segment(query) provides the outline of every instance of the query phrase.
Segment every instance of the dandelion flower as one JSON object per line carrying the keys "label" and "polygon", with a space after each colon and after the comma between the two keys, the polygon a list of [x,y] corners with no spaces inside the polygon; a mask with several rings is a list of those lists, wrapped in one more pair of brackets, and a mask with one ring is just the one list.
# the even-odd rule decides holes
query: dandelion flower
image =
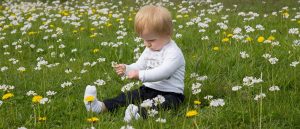
{"label": "dandelion flower", "polygon": [[228,34],[227,37],[229,38],[233,36],[233,34]]}
{"label": "dandelion flower", "polygon": [[39,95],[37,95],[33,97],[32,100],[33,103],[40,103],[40,101],[41,101],[43,97]]}
{"label": "dandelion flower", "polygon": [[3,95],[2,100],[6,100],[11,98],[15,95],[12,93],[7,93]]}
{"label": "dandelion flower", "polygon": [[221,49],[218,47],[213,47],[214,52],[215,51],[219,51]]}
{"label": "dandelion flower", "polygon": [[247,41],[249,42],[253,40],[251,37],[247,37],[246,40]]}
{"label": "dandelion flower", "polygon": [[96,53],[100,51],[98,50],[100,49],[96,48],[94,50],[93,48],[93,53]]}
{"label": "dandelion flower", "polygon": [[186,114],[186,117],[192,117],[197,115],[199,113],[195,110],[190,110],[192,111],[188,111]]}
{"label": "dandelion flower", "polygon": [[201,103],[201,101],[197,100],[195,100],[194,103],[196,105],[200,105]]}
{"label": "dandelion flower", "polygon": [[274,39],[275,41],[275,37],[273,36],[269,36],[267,40],[273,41]]}
{"label": "dandelion flower", "polygon": [[39,117],[38,120],[41,121],[46,121],[46,117]]}
{"label": "dandelion flower", "polygon": [[95,38],[96,36],[95,32],[94,34],[93,34],[88,37],[92,38]]}
{"label": "dandelion flower", "polygon": [[87,121],[93,123],[97,122],[98,121],[100,120],[96,117],[90,117],[92,118],[88,118]]}
{"label": "dandelion flower", "polygon": [[229,41],[229,38],[225,38],[221,40],[223,41],[221,42],[225,42],[224,43]]}
{"label": "dandelion flower", "polygon": [[262,36],[261,36],[260,37],[259,36],[257,40],[260,44],[261,43],[266,39]]}

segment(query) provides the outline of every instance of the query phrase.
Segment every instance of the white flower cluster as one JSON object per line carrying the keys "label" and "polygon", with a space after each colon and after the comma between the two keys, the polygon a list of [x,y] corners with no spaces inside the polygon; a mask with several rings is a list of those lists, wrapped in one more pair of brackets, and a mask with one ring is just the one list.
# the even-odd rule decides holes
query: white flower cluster
{"label": "white flower cluster", "polygon": [[72,85],[72,82],[66,81],[68,82],[63,82],[61,85],[62,88],[68,87]]}
{"label": "white flower cluster", "polygon": [[56,94],[58,92],[52,91],[50,91],[50,90],[46,92],[47,97],[48,96],[52,96]]}
{"label": "white flower cluster", "polygon": [[34,91],[31,90],[27,92],[26,95],[29,96],[36,96],[38,94]]}
{"label": "white flower cluster", "polygon": [[[191,89],[192,87],[192,94],[196,95],[197,94],[201,92],[202,84],[198,82],[194,82],[196,83],[193,83]],[[190,78],[194,78],[198,81],[204,81],[208,79],[208,77],[206,75],[202,76],[200,76],[196,73],[191,73]]]}
{"label": "white flower cluster", "polygon": [[240,52],[240,54],[241,58],[246,59],[244,58],[249,58],[249,54],[248,54],[244,51]]}
{"label": "white flower cluster", "polygon": [[159,118],[155,120],[157,121],[155,122],[162,123],[166,123],[166,119],[160,118]]}
{"label": "white flower cluster", "polygon": [[267,54],[263,54],[262,58],[263,56],[265,59],[269,59],[267,60],[272,64],[276,64],[277,63],[279,59],[275,58],[277,57],[272,57],[270,54],[266,53]]}
{"label": "white flower cluster", "polygon": [[95,81],[94,84],[98,86],[101,86],[106,84],[107,83],[103,80],[99,79]]}
{"label": "white flower cluster", "polygon": [[279,91],[281,89],[277,86],[271,86],[269,89],[269,91]]}
{"label": "white flower cluster", "polygon": [[289,65],[292,67],[296,67],[299,63],[299,61],[294,61]]}
{"label": "white flower cluster", "polygon": [[212,99],[210,103],[210,106],[214,107],[223,106],[225,105],[225,103],[223,99]]}
{"label": "white flower cluster", "polygon": [[244,86],[248,86],[253,87],[253,85],[259,83],[260,83],[264,81],[260,78],[257,78],[250,76],[251,77],[247,76],[243,78],[243,84]]}
{"label": "white flower cluster", "polygon": [[4,84],[0,85],[0,90],[7,91],[9,91],[15,89],[15,86],[11,85]]}
{"label": "white flower cluster", "polygon": [[261,93],[257,95],[254,97],[254,100],[258,101],[257,100],[267,97],[266,96],[266,94],[265,93]]}
{"label": "white flower cluster", "polygon": [[165,98],[163,96],[159,95],[157,97],[153,98],[154,104],[156,106],[162,104],[164,101],[165,103]]}
{"label": "white flower cluster", "polygon": [[233,86],[232,89],[232,91],[237,91],[241,89],[243,87],[241,86]]}
{"label": "white flower cluster", "polygon": [[193,95],[200,93],[201,91],[202,84],[200,83],[193,83],[192,86],[192,94],[195,94]]}
{"label": "white flower cluster", "polygon": [[129,83],[123,86],[121,89],[122,92],[130,91],[133,86],[134,88],[135,84],[136,83],[132,82],[130,83]]}
{"label": "white flower cluster", "polygon": [[132,126],[128,125],[124,126],[123,126],[119,129],[134,129]]}

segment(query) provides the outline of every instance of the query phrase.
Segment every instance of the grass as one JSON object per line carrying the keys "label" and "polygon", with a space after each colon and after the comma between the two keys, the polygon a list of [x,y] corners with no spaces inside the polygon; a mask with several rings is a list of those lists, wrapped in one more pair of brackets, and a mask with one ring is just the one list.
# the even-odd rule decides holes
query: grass
{"label": "grass", "polygon": [[[291,67],[291,62],[300,60],[299,46],[292,46],[294,40],[299,40],[299,35],[288,34],[289,29],[300,27],[300,19],[294,18],[300,12],[299,3],[295,1],[281,1],[265,0],[265,4],[257,0],[244,0],[238,3],[232,0],[219,0],[212,3],[181,3],[181,1],[174,1],[174,6],[168,3],[164,4],[171,12],[175,20],[174,25],[175,30],[174,39],[183,51],[186,60],[185,99],[184,103],[176,110],[159,111],[159,116],[145,120],[133,121],[130,125],[136,128],[176,128],[181,129],[192,128],[299,128],[300,113],[299,98],[300,71],[299,66]],[[15,96],[7,100],[0,100],[4,103],[0,106],[0,128],[16,128],[20,127],[33,128],[87,128],[91,127],[108,129],[120,128],[126,124],[123,119],[126,106],[114,112],[99,114],[89,114],[84,107],[83,96],[85,87],[100,79],[104,80],[107,84],[97,87],[98,99],[102,100],[118,95],[122,86],[133,81],[123,80],[114,73],[111,65],[112,61],[129,64],[135,61],[135,48],[140,48],[140,53],[144,49],[134,40],[136,36],[133,30],[133,22],[129,18],[134,19],[134,14],[143,3],[130,3],[124,0],[122,5],[115,1],[105,5],[88,3],[87,1],[61,3],[56,7],[50,2],[46,5],[31,6],[27,3],[22,3],[15,1],[20,6],[14,6],[3,1],[0,10],[0,36],[5,38],[0,40],[0,68],[7,66],[8,70],[0,72],[0,85],[12,85],[16,87],[10,91]],[[204,33],[198,32],[200,28],[195,24],[188,27],[186,23],[199,16],[201,10],[205,10],[204,16],[201,16],[201,23],[207,18],[211,19]],[[238,27],[242,29],[241,35],[246,35],[252,38],[251,42],[243,43],[244,38],[240,40],[230,38],[228,44],[221,41],[229,34],[233,34],[233,30]],[[25,95],[30,90],[34,91],[39,95],[49,98],[51,102],[44,105],[32,103],[32,96]],[[63,24],[66,20],[55,16],[56,13],[69,17],[73,14],[79,17],[81,14],[80,20],[74,20],[74,22],[82,21],[80,26],[76,27],[70,23]],[[249,87],[243,85],[243,77],[250,76],[259,78],[262,74],[263,82]],[[49,64],[60,63],[57,67],[49,68],[43,65],[41,70],[35,70],[38,57],[43,57]],[[271,35],[275,37],[275,41],[279,42],[281,46],[274,46],[270,44],[257,42],[257,38],[262,35],[266,39]],[[211,101],[203,98],[208,95],[212,95],[214,99],[223,98],[226,105],[217,107],[209,106]],[[42,15],[35,21],[28,21],[33,25],[23,35],[21,30],[28,18],[35,16],[34,14]],[[259,16],[250,21],[243,21],[244,17],[236,15],[240,12],[248,13],[249,11],[256,12]],[[224,6],[222,10],[213,14],[206,13],[213,7],[208,6],[222,1]],[[265,29],[247,33],[245,31],[244,26],[248,25],[254,28],[260,23]],[[197,95],[192,94],[192,84],[197,82],[202,83],[201,92]],[[277,63],[272,65],[268,60],[262,57],[266,52],[279,59]],[[8,16],[22,17],[25,19],[15,26]],[[208,76],[208,80],[200,81],[190,77],[192,73],[196,73],[200,76]],[[191,118],[185,117],[186,112],[195,109],[200,114]],[[195,6],[187,14],[180,14],[178,11],[183,7]],[[98,26],[93,25],[94,20],[100,22],[100,16],[108,18],[107,22]],[[116,8],[110,10],[110,14],[101,14],[99,10],[106,7],[110,8],[115,4]],[[216,24],[228,20],[228,30],[223,30]],[[92,125],[86,120],[92,115],[100,119]],[[282,18],[283,7],[288,7],[289,18]],[[19,14],[17,10],[22,10],[21,5],[35,9],[28,12],[24,11]],[[51,35],[56,33],[58,27],[63,30],[63,34],[51,39]],[[123,44],[116,47],[102,45],[104,42],[115,44],[119,41]],[[255,101],[254,97],[262,92],[266,94],[265,98]],[[128,33],[121,39],[116,39],[120,35],[115,32],[119,30]],[[279,86],[280,90],[275,92],[269,91],[269,87],[274,85]],[[199,100],[203,103],[198,108],[194,108],[193,100]],[[166,118],[166,123],[161,124],[154,121],[159,117]],[[243,59],[240,55],[240,51],[245,51],[249,54],[249,58]],[[72,86],[63,88],[60,85],[67,81],[72,82]],[[237,85],[242,86],[241,90],[232,92],[232,87]],[[76,4],[88,6],[82,13]],[[50,90],[58,93],[53,96],[47,96],[46,92]],[[97,62],[96,66],[83,66],[87,62]],[[121,18],[124,18],[123,28],[119,28]],[[46,117],[46,121],[38,121],[39,116]],[[114,18],[111,14],[123,14],[118,18]],[[24,72],[18,71],[18,67],[26,67]],[[0,96],[8,92],[0,88]],[[15,64],[10,61],[13,57],[19,62]],[[94,9],[94,13],[88,15],[88,9]],[[65,69],[71,69],[72,73],[66,74]],[[182,34],[181,38],[176,38],[175,34]],[[209,40],[201,40],[205,36],[209,36]],[[98,61],[99,57],[106,59],[102,62]],[[47,29],[39,29],[43,25],[47,26]],[[219,47],[219,51],[214,51],[213,47]],[[228,19],[222,19],[224,15],[228,15]],[[66,48],[60,48],[60,44],[64,44]],[[95,33],[98,34],[93,38],[89,37]],[[45,51],[37,52],[40,47]],[[88,71],[85,73],[80,73],[83,69]],[[277,16],[272,15],[272,12],[277,12]],[[30,36],[29,32],[37,32]],[[176,18],[178,14],[184,17]],[[50,5],[54,8],[47,10]],[[92,20],[94,15],[99,17]],[[221,31],[216,35],[215,30]],[[43,36],[50,36],[45,40]],[[17,44],[22,47],[16,49]],[[97,48],[99,52],[92,52]],[[51,19],[50,24],[45,22]],[[268,13],[268,17],[262,16]],[[30,47],[31,43],[36,47]],[[77,48],[77,52],[71,52]],[[183,24],[183,28],[178,27]],[[275,33],[270,32],[275,29]],[[15,29],[16,33],[11,33]],[[76,59],[72,63],[71,59]],[[237,8],[232,7],[236,4]],[[51,30],[54,32],[45,32]],[[16,8],[15,12],[11,11]],[[52,44],[53,48],[49,48]],[[5,52],[9,52],[8,56]]]}

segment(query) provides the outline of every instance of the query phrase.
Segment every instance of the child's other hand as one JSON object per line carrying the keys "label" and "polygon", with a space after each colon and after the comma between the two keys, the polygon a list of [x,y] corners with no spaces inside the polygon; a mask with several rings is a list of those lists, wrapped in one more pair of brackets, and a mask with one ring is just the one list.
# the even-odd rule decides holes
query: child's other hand
{"label": "child's other hand", "polygon": [[125,64],[117,64],[114,66],[115,72],[119,75],[124,75],[125,74],[126,68]]}
{"label": "child's other hand", "polygon": [[131,70],[133,71],[129,71],[127,75],[128,78],[131,79],[139,79],[139,71],[137,70]]}

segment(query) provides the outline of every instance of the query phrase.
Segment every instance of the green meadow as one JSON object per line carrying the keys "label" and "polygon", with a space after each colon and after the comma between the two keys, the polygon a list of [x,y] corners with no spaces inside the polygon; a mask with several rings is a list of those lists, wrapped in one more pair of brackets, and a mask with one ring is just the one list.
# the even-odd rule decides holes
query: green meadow
{"label": "green meadow", "polygon": [[[93,128],[100,129],[116,129],[120,128],[151,129],[176,129],[237,128],[246,129],[250,128],[281,129],[300,128],[300,87],[300,70],[299,66],[300,56],[300,0],[245,0],[237,1],[233,0],[191,1],[171,1],[167,0],[157,1],[128,0],[122,1],[75,0],[69,1],[39,1],[5,0],[0,3],[0,124],[0,128],[7,129],[38,129],[52,128],[79,129]],[[159,4],[169,9],[172,14],[174,31],[173,39],[182,50],[186,60],[185,87],[184,93],[185,99],[178,109],[166,110],[160,110],[156,116],[145,119],[135,120],[129,123],[123,121],[126,106],[115,111],[97,114],[86,111],[83,101],[84,92],[87,85],[95,85],[97,89],[97,98],[101,100],[117,96],[125,85],[135,85],[131,90],[139,87],[143,84],[137,80],[131,80],[119,77],[114,71],[112,64],[117,63],[131,64],[135,62],[144,49],[143,42],[134,31],[134,17],[139,8],[149,4]],[[93,116],[94,120],[90,121]]]}

